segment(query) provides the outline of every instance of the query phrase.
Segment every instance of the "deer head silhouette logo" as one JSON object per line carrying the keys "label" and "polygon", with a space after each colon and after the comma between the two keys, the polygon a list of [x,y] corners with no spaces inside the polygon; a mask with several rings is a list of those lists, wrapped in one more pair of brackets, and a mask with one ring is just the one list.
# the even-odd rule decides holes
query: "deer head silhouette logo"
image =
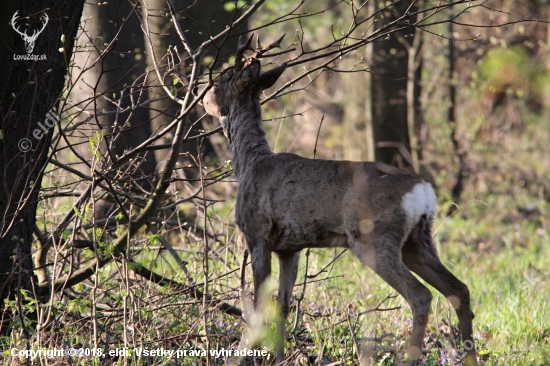
{"label": "deer head silhouette logo", "polygon": [[11,22],[13,28],[16,32],[20,34],[25,43],[25,47],[28,54],[32,53],[37,38],[45,28],[47,24],[49,19],[46,13],[43,14],[41,18],[43,23],[41,30],[34,30],[32,35],[30,37],[27,33],[27,29],[23,32],[20,31],[18,26],[16,26],[16,22],[20,19],[18,16],[18,11],[16,11],[13,16]]}

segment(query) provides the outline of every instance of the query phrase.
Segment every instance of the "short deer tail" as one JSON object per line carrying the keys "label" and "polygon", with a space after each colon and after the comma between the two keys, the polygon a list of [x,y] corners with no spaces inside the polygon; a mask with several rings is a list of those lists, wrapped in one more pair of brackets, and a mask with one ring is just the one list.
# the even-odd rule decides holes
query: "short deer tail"
{"label": "short deer tail", "polygon": [[[429,222],[433,221],[433,217],[435,216],[436,204],[436,197],[431,184],[424,182],[420,182],[414,186],[412,190],[403,197],[402,208],[406,216],[406,221],[408,232],[410,232],[420,221],[424,216]],[[431,224],[430,229],[431,231]]]}

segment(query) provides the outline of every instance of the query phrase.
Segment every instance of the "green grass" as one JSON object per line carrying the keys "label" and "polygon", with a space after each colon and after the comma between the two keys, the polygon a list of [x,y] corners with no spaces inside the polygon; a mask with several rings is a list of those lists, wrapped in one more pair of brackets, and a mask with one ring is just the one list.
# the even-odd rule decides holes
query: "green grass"
{"label": "green grass", "polygon": [[[543,230],[528,222],[510,225],[493,225],[486,223],[480,225],[472,219],[449,220],[445,225],[450,237],[447,245],[442,245],[442,255],[446,263],[452,263],[452,271],[471,287],[473,310],[476,315],[475,328],[479,335],[480,351],[486,353],[486,365],[540,365],[550,362],[550,306],[549,302],[550,284],[550,275],[548,271],[548,259],[550,252],[547,229]],[[455,240],[474,240],[484,237],[493,242],[489,249],[482,252],[474,252],[466,245],[454,245],[452,250],[446,252],[445,248]],[[471,236],[465,236],[465,232],[469,232]]]}
{"label": "green grass", "polygon": [[[474,334],[481,365],[548,365],[550,361],[550,274],[548,267],[550,252],[548,202],[537,197],[526,187],[511,186],[507,195],[505,178],[500,177],[488,182],[488,191],[481,193],[471,189],[464,192],[464,202],[452,217],[443,216],[449,204],[441,204],[434,226],[434,241],[443,262],[453,273],[470,287],[474,321]],[[389,286],[348,252],[333,262],[341,249],[312,250],[309,258],[307,272],[309,276],[300,309],[296,336],[286,342],[288,359],[295,360],[316,354],[354,366],[360,358],[371,358],[374,365],[399,365],[404,359],[404,352],[411,329],[411,312],[405,301]],[[187,341],[187,334],[213,334],[211,348],[234,349],[247,329],[246,324],[211,308],[209,327],[204,327],[202,302],[191,298],[179,290],[166,287],[159,288],[143,279],[121,272],[117,278],[127,276],[132,284],[132,298],[120,288],[118,280],[103,284],[103,290],[110,294],[110,302],[118,307],[116,319],[120,319],[124,301],[139,297],[139,308],[128,305],[126,309],[141,330],[139,343],[150,344],[154,338],[168,349],[174,344],[161,339],[177,339],[182,349],[199,349],[204,346],[199,340]],[[209,219],[224,226],[219,241],[238,243],[229,247],[210,239],[210,279],[209,292],[216,298],[241,307],[238,297],[239,278],[238,269],[244,244],[233,231],[232,201],[216,204],[209,214]],[[452,357],[463,348],[449,335],[449,325],[456,328],[458,321],[449,303],[433,289],[434,298],[428,330],[430,342],[424,361],[426,365],[459,365]],[[89,321],[73,322],[73,318],[90,316],[90,301],[72,301],[68,304],[56,303],[55,309],[64,325],[63,338],[86,346],[91,334]],[[154,271],[183,283],[187,280],[173,258],[165,251],[146,248],[150,244],[146,241],[135,245],[146,247],[134,259]],[[177,232],[164,236],[175,246],[186,243],[179,252],[196,284],[204,281],[202,263],[203,243]],[[294,294],[293,307],[286,329],[292,329],[296,314],[297,299],[302,295],[306,261],[304,250]],[[268,328],[253,332],[260,347],[274,348],[274,321],[270,321]],[[100,313],[100,324],[107,323],[111,332],[121,334],[125,331],[120,320],[112,322],[110,312]],[[120,264],[111,264],[100,271],[102,281],[118,270]],[[264,308],[265,319],[275,319],[273,306]],[[198,358],[182,360],[187,365],[203,362]],[[272,289],[266,296],[269,302],[275,297],[276,290]],[[252,282],[252,270],[247,268],[247,282]],[[121,344],[119,338],[114,338],[110,347]],[[278,267],[275,259],[273,277],[277,278]],[[167,360],[159,358],[153,361],[161,363]],[[380,310],[364,313],[378,306]],[[89,282],[77,290],[91,286]],[[263,327],[260,320],[255,327]],[[16,345],[23,340],[13,340]]]}
{"label": "green grass", "polygon": [[[548,270],[548,261],[550,250],[547,228],[542,229],[541,224],[528,221],[505,225],[495,223],[489,218],[482,221],[467,217],[466,212],[458,212],[454,217],[436,220],[437,233],[434,238],[443,262],[458,277],[470,287],[474,314],[474,333],[482,365],[543,365],[550,362],[550,274]],[[356,314],[374,307],[388,295],[397,293],[368,269],[364,269],[351,254],[347,253],[319,277],[326,280],[307,285],[303,307],[303,312],[332,315],[325,317],[304,316],[304,325],[313,337],[314,346],[310,353],[318,353],[323,349],[326,357],[335,360],[348,360],[348,364],[352,364],[358,347],[360,353],[368,352],[368,345],[354,344],[351,336],[352,330],[357,338],[384,337],[383,343],[376,343],[375,348],[404,347],[408,335],[411,330],[411,313],[405,301],[399,297],[386,301],[381,308],[401,306],[398,310],[373,312],[360,316]],[[439,338],[444,351],[434,348],[425,361],[430,365],[455,364],[450,361],[445,364],[442,352],[450,356],[453,344],[440,335],[439,329],[446,322],[458,327],[457,318],[449,303],[432,288],[434,295],[431,317],[428,329],[434,338]],[[316,273],[327,265],[338,251],[326,250],[316,250],[310,255],[308,274]],[[382,365],[393,365],[396,361],[395,353],[381,350],[374,352],[374,358]],[[305,261],[303,257],[298,282],[303,281]],[[301,285],[296,285],[295,294],[301,293]],[[463,211],[469,211],[466,205]]]}

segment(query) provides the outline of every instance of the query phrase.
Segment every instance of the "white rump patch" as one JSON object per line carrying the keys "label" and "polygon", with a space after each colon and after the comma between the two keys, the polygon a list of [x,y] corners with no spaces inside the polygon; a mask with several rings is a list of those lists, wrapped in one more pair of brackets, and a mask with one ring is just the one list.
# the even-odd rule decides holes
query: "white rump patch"
{"label": "white rump patch", "polygon": [[436,196],[430,184],[426,182],[423,182],[416,185],[413,189],[403,197],[402,203],[402,207],[406,214],[407,235],[419,221],[423,214],[429,217],[434,217],[436,206]]}

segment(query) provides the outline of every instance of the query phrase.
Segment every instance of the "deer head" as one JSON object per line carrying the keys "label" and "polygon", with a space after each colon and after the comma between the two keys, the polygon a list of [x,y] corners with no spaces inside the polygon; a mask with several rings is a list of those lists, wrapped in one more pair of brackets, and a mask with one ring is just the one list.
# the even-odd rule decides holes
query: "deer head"
{"label": "deer head", "polygon": [[48,15],[44,13],[41,18],[43,23],[41,30],[34,30],[32,35],[30,37],[27,33],[27,29],[23,32],[20,31],[18,26],[16,26],[16,21],[20,19],[17,15],[18,15],[18,11],[16,11],[11,19],[11,23],[14,30],[21,35],[25,43],[25,46],[27,53],[32,53],[34,48],[35,42],[38,36],[45,28],[47,24],[49,19]]}
{"label": "deer head", "polygon": [[[260,73],[261,69],[259,58],[266,52],[276,47],[279,47],[284,35],[280,39],[266,47],[261,47],[259,37],[257,41],[257,48],[253,50],[250,46],[252,39],[252,35],[245,44],[240,44],[236,54],[236,58],[234,66],[223,71],[214,81],[213,85],[204,96],[201,103],[209,114],[219,118],[224,117],[229,113],[231,105],[243,99],[249,98],[251,96],[258,97],[260,92],[272,86],[286,68],[288,64],[284,63],[264,73]],[[198,96],[208,85],[204,84],[193,88],[193,95]],[[243,61],[244,53],[245,49],[254,51],[253,56]]]}

